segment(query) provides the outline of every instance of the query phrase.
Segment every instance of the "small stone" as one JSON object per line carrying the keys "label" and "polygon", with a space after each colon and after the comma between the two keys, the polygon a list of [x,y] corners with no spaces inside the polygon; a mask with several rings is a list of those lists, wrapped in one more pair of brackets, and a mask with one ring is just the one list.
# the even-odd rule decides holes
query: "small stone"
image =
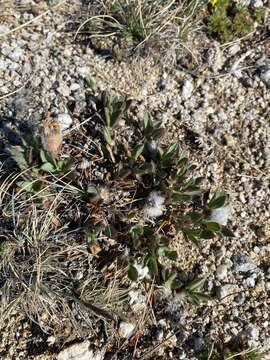
{"label": "small stone", "polygon": [[214,222],[216,222],[221,225],[225,225],[227,224],[230,213],[230,206],[228,205],[215,209],[213,209],[210,216],[210,220]]}
{"label": "small stone", "polygon": [[258,330],[254,325],[250,324],[251,325],[247,325],[244,329],[244,332],[248,340],[250,340],[254,342],[254,341],[256,342],[258,340],[259,336],[259,332]]}
{"label": "small stone", "polygon": [[251,4],[254,8],[263,7],[264,5],[264,4],[263,0],[251,0]]}
{"label": "small stone", "polygon": [[188,80],[185,80],[183,83],[182,89],[182,93],[181,94],[183,99],[186,100],[190,98],[192,94],[193,90],[194,87],[192,82]]}
{"label": "small stone", "polygon": [[70,115],[66,113],[61,113],[63,114],[59,114],[58,113],[57,118],[60,124],[60,128],[62,132],[66,130],[71,126],[73,121]]}
{"label": "small stone", "polygon": [[235,291],[235,285],[231,284],[227,284],[223,286],[217,288],[217,295],[220,300],[227,298],[231,294]]}
{"label": "small stone", "polygon": [[227,267],[225,265],[221,265],[217,267],[216,271],[216,275],[219,280],[222,280],[226,278],[227,276]]}
{"label": "small stone", "polygon": [[260,79],[267,85],[270,86],[270,66],[263,66],[261,69],[260,75]]}
{"label": "small stone", "polygon": [[246,203],[246,199],[243,192],[242,191],[239,195],[240,202],[241,201],[244,205]]}
{"label": "small stone", "polygon": [[240,48],[239,44],[235,44],[235,45],[230,46],[228,50],[229,54],[232,56],[239,52],[241,50],[241,46]]}
{"label": "small stone", "polygon": [[135,325],[131,323],[124,322],[122,321],[119,326],[119,335],[124,338],[129,338],[132,334],[135,328]]}
{"label": "small stone", "polygon": [[9,31],[10,30],[8,26],[4,24],[0,24],[0,34],[3,34]]}
{"label": "small stone", "polygon": [[16,48],[12,50],[8,55],[8,56],[12,61],[17,62],[21,60],[23,56],[24,53],[22,49],[20,48]]}
{"label": "small stone", "polygon": [[80,360],[103,360],[105,352],[102,350],[98,351],[94,354],[93,350],[89,350],[90,342],[88,341],[83,341],[85,342],[75,344],[70,346],[59,353],[57,357],[57,360],[75,360],[73,359]]}
{"label": "small stone", "polygon": [[83,78],[87,77],[88,75],[89,77],[90,72],[89,68],[85,66],[83,67],[81,67],[77,68],[77,71],[79,75]]}
{"label": "small stone", "polygon": [[246,279],[245,278],[245,282],[248,287],[253,287],[251,288],[255,287],[256,280],[257,276],[257,274],[253,274],[253,275],[249,277]]}
{"label": "small stone", "polygon": [[236,272],[242,272],[244,273],[252,271],[256,269],[256,266],[252,263],[250,258],[245,254],[242,252],[237,252],[233,257],[233,270]]}
{"label": "small stone", "polygon": [[75,91],[79,89],[80,89],[80,85],[77,83],[72,83],[70,87],[70,91]]}
{"label": "small stone", "polygon": [[65,97],[69,97],[70,93],[70,88],[65,84],[60,84],[58,88],[57,87],[57,92],[63,96]]}

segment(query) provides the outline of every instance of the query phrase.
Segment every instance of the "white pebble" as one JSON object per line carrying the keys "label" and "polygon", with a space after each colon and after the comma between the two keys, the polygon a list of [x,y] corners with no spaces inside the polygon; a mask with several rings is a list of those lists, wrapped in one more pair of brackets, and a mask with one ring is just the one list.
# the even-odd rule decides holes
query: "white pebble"
{"label": "white pebble", "polygon": [[210,216],[210,220],[214,222],[216,222],[221,225],[226,225],[228,221],[228,219],[230,215],[230,206],[228,205],[215,209],[213,209]]}
{"label": "white pebble", "polygon": [[193,90],[194,87],[193,86],[192,82],[188,80],[185,80],[182,87],[182,98],[185,100],[189,99],[191,97]]}
{"label": "white pebble", "polygon": [[70,115],[66,113],[61,113],[63,114],[59,114],[58,113],[57,118],[60,124],[60,128],[62,132],[66,130],[71,126],[73,121]]}
{"label": "white pebble", "polygon": [[132,334],[135,328],[134,324],[125,322],[121,322],[119,326],[119,333],[121,337],[125,338],[129,338]]}

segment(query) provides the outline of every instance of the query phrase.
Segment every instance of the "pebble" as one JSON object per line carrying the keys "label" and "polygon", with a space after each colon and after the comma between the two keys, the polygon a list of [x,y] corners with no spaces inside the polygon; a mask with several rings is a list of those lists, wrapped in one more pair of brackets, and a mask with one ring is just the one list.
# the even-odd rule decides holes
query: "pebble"
{"label": "pebble", "polygon": [[122,321],[119,326],[119,335],[124,338],[128,338],[132,335],[135,328],[135,326],[134,324]]}
{"label": "pebble", "polygon": [[260,78],[266,85],[270,86],[270,66],[263,66],[261,69],[260,74]]}
{"label": "pebble", "polygon": [[215,209],[213,209],[210,216],[210,220],[214,222],[216,222],[221,225],[226,225],[228,221],[230,214],[230,206],[228,205]]}
{"label": "pebble", "polygon": [[227,284],[223,286],[217,288],[217,295],[220,300],[224,298],[225,299],[223,300],[227,300],[225,298],[228,297],[229,297],[229,295],[235,291],[235,285],[233,284]]}
{"label": "pebble", "polygon": [[57,116],[57,120],[58,120],[60,124],[60,128],[62,132],[66,130],[72,125],[73,121],[70,115],[66,113],[61,113],[63,114],[58,114]]}
{"label": "pebble", "polygon": [[90,343],[89,341],[85,341],[81,343],[74,344],[63,350],[58,354],[57,359],[58,360],[102,360],[104,359],[105,351],[103,350],[98,350],[98,351],[94,353],[93,350],[89,350]]}
{"label": "pebble", "polygon": [[182,99],[185,100],[189,99],[191,96],[194,88],[193,83],[189,80],[185,80],[183,83],[181,95],[182,95]]}
{"label": "pebble", "polygon": [[4,24],[0,24],[0,34],[3,34],[9,31],[10,30],[8,26]]}
{"label": "pebble", "polygon": [[248,325],[244,328],[244,333],[248,340],[252,342],[253,343],[257,341],[259,337],[259,332],[257,328],[252,324]]}
{"label": "pebble", "polygon": [[24,54],[24,51],[20,48],[16,48],[12,50],[8,55],[8,56],[11,60],[15,62],[19,62],[22,58]]}
{"label": "pebble", "polygon": [[233,270],[238,273],[245,273],[253,271],[257,268],[256,267],[248,256],[242,252],[238,252],[233,256],[232,261],[233,259]]}
{"label": "pebble", "polygon": [[216,271],[216,275],[219,280],[222,280],[226,278],[227,276],[227,267],[225,265],[221,265],[217,267]]}

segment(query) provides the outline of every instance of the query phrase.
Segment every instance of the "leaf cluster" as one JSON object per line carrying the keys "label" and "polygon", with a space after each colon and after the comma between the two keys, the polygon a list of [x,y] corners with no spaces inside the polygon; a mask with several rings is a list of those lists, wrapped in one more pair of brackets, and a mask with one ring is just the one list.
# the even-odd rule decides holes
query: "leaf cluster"
{"label": "leaf cluster", "polygon": [[211,5],[210,14],[207,20],[208,31],[219,39],[220,41],[225,42],[231,41],[233,39],[244,35],[251,31],[252,23],[252,17],[246,5],[240,4],[236,4],[228,0],[218,0],[214,6]]}

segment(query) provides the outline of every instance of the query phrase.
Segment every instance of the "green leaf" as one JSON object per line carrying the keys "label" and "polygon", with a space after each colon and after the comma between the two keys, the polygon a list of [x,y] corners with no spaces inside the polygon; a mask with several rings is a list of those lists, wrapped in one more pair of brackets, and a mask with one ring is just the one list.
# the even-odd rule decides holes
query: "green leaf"
{"label": "green leaf", "polygon": [[136,268],[131,264],[129,264],[127,270],[127,272],[128,276],[131,281],[136,281],[138,278],[138,272]]}
{"label": "green leaf", "polygon": [[133,171],[129,168],[124,168],[120,169],[120,170],[118,174],[118,178],[123,179],[124,179],[129,176],[132,172]]}
{"label": "green leaf", "polygon": [[233,232],[231,230],[224,226],[221,226],[221,234],[226,237],[233,237],[235,236]]}
{"label": "green leaf", "polygon": [[134,160],[136,161],[138,158],[142,153],[144,149],[144,145],[138,144],[133,148],[132,153],[131,155]]}
{"label": "green leaf", "polygon": [[95,93],[97,91],[97,87],[96,82],[94,78],[90,76],[86,76],[84,79],[88,87],[90,87],[91,90]]}
{"label": "green leaf", "polygon": [[225,205],[227,199],[227,195],[222,193],[216,192],[215,192],[213,196],[209,202],[208,205],[209,209],[214,209],[219,208]]}
{"label": "green leaf", "polygon": [[23,170],[27,169],[29,166],[28,162],[25,155],[25,151],[23,147],[19,146],[12,146],[10,150],[11,157],[15,160],[20,169]]}
{"label": "green leaf", "polygon": [[36,180],[38,181],[34,181],[32,185],[32,188],[35,193],[41,191],[41,190],[43,186],[43,182],[40,180]]}
{"label": "green leaf", "polygon": [[97,232],[93,230],[87,229],[85,229],[84,232],[87,238],[87,240],[90,244],[98,242],[97,241]]}
{"label": "green leaf", "polygon": [[33,182],[31,181],[24,180],[26,181],[19,181],[18,180],[17,185],[23,189],[21,190],[30,191],[28,192],[32,191],[32,188]]}
{"label": "green leaf", "polygon": [[164,255],[171,260],[175,260],[174,261],[177,259],[177,255],[178,256],[176,251],[167,249],[164,251]]}
{"label": "green leaf", "polygon": [[87,189],[87,193],[93,196],[94,196],[98,195],[98,191],[96,187],[97,186],[91,185],[89,185]]}
{"label": "green leaf", "polygon": [[103,130],[103,132],[104,138],[107,143],[107,144],[111,145],[113,141],[110,133],[110,129],[107,127],[106,126]]}
{"label": "green leaf", "polygon": [[178,145],[176,144],[171,145],[166,151],[165,150],[161,156],[161,159],[163,163],[167,162],[169,160],[178,153],[179,149]]}
{"label": "green leaf", "polygon": [[149,258],[148,265],[149,269],[152,275],[157,275],[158,273],[158,266],[156,257],[153,255]]}
{"label": "green leaf", "polygon": [[145,266],[148,266],[149,269],[151,274],[153,275],[157,275],[158,273],[158,265],[156,256],[152,254],[146,254],[143,261]]}
{"label": "green leaf", "polygon": [[197,278],[193,280],[185,286],[185,289],[189,291],[194,291],[202,287],[205,281],[205,279],[201,278]]}
{"label": "green leaf", "polygon": [[45,163],[47,162],[47,159],[45,155],[45,152],[42,148],[40,151],[40,157],[42,162]]}
{"label": "green leaf", "polygon": [[181,282],[177,277],[177,273],[175,272],[173,272],[169,274],[164,284],[165,286],[166,287],[172,290],[175,289],[179,288],[181,286]]}
{"label": "green leaf", "polygon": [[143,235],[144,234],[144,230],[143,226],[139,225],[135,225],[130,229],[130,233],[132,238],[133,244],[134,247],[138,247],[140,244],[141,243],[140,239]]}
{"label": "green leaf", "polygon": [[105,236],[107,236],[109,238],[113,238],[114,229],[113,228],[111,225],[109,225],[105,227],[104,232]]}
{"label": "green leaf", "polygon": [[151,124],[150,118],[148,114],[145,114],[143,120],[143,122],[144,130],[149,129],[149,128]]}
{"label": "green leaf", "polygon": [[202,214],[197,212],[192,212],[188,213],[184,215],[184,219],[186,219],[196,223],[201,221],[202,217]]}
{"label": "green leaf", "polygon": [[46,172],[51,172],[51,173],[55,172],[55,168],[52,163],[46,162],[48,163],[44,163],[40,168],[42,170]]}
{"label": "green leaf", "polygon": [[216,223],[218,222],[206,221],[208,222],[204,222],[204,224],[208,230],[212,230],[212,231],[216,232],[220,231],[221,227],[220,224]]}
{"label": "green leaf", "polygon": [[194,244],[198,246],[198,241],[197,236],[198,238],[201,232],[201,229],[191,229],[185,228],[182,230],[185,235],[186,235],[188,239],[192,241]]}
{"label": "green leaf", "polygon": [[56,169],[57,165],[56,161],[49,152],[45,151],[42,148],[40,151],[40,157],[42,162],[45,163],[51,163]]}
{"label": "green leaf", "polygon": [[200,234],[199,237],[203,239],[212,239],[215,235],[215,234],[212,230],[204,229],[203,229]]}
{"label": "green leaf", "polygon": [[153,163],[152,162],[150,163],[146,163],[141,166],[138,168],[134,170],[134,171],[136,175],[142,175],[151,174],[155,172],[155,167]]}

